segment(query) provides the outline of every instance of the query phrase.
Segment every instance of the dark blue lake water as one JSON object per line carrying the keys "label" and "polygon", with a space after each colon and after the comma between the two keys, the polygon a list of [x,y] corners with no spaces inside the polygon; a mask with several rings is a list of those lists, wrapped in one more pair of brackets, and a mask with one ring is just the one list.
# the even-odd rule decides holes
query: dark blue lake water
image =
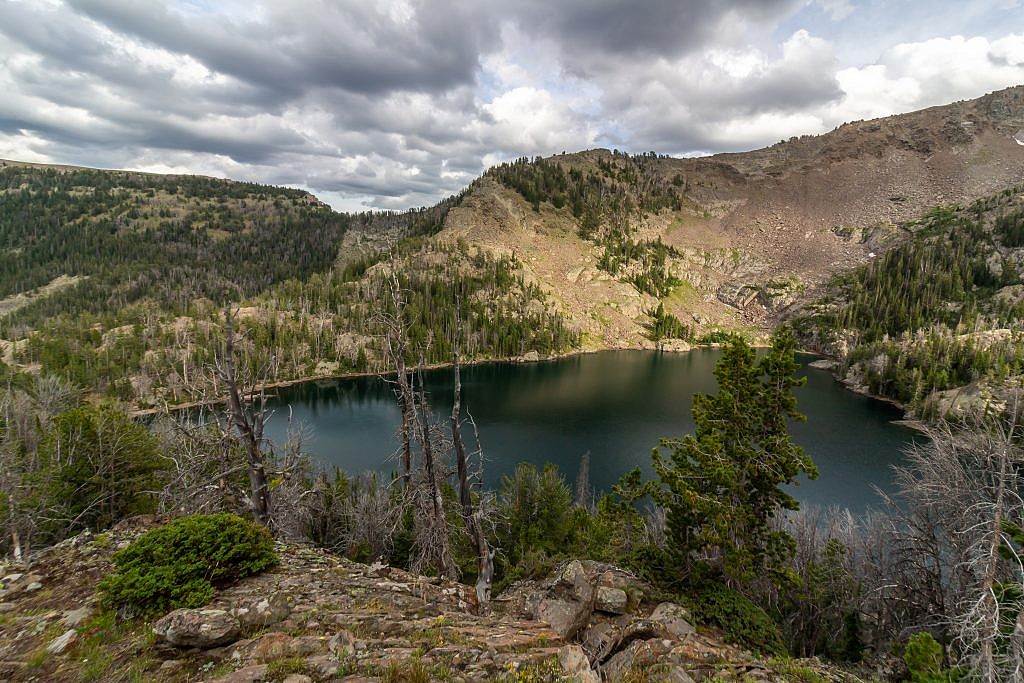
{"label": "dark blue lake water", "polygon": [[[721,352],[711,349],[680,353],[629,351],[589,354],[548,362],[527,364],[497,363],[463,368],[463,406],[477,421],[486,457],[485,484],[497,488],[503,475],[510,474],[518,462],[555,463],[571,485],[583,453],[590,452],[592,487],[606,491],[623,473],[638,465],[652,475],[650,452],[662,437],[678,437],[693,431],[691,411],[693,394],[715,392],[712,369]],[[916,433],[891,423],[901,416],[894,406],[849,392],[825,371],[804,367],[808,382],[797,391],[799,409],[808,419],[791,425],[795,439],[813,457],[821,473],[817,480],[804,482],[793,491],[800,501],[824,505],[838,504],[859,512],[878,501],[873,485],[888,490],[892,484],[892,465],[903,461],[902,449],[912,442]],[[307,383],[280,390],[272,405],[278,411],[267,430],[268,436],[282,443],[286,426],[287,405],[313,432],[307,449],[322,462],[334,464],[353,474],[369,470],[395,472],[400,417],[391,386],[378,378],[359,378],[327,382]],[[425,383],[439,417],[446,420],[451,408],[452,377],[449,369],[425,372]]]}

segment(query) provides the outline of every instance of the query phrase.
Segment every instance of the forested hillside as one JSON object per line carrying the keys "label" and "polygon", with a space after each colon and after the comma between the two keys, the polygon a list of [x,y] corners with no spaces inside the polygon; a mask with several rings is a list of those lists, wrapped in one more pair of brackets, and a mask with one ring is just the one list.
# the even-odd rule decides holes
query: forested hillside
{"label": "forested hillside", "polygon": [[[257,382],[277,382],[338,373],[381,369],[379,317],[390,270],[398,269],[415,336],[432,341],[414,362],[441,362],[450,357],[456,288],[464,308],[463,353],[471,358],[555,353],[574,347],[579,339],[546,304],[539,288],[523,279],[514,258],[487,255],[464,244],[432,241],[455,197],[433,208],[397,214],[340,215],[302,191],[198,177],[19,166],[0,167],[0,345],[10,371],[47,373],[61,376],[92,393],[116,397],[141,407],[198,400],[218,391],[209,370],[223,342],[223,306],[237,307],[247,376]],[[345,235],[390,235],[390,240],[356,244]]]}
{"label": "forested hillside", "polygon": [[905,235],[901,245],[873,259],[870,263],[832,279],[827,294],[796,321],[810,343],[842,358],[840,373],[849,383],[908,405],[919,417],[940,417],[956,407],[956,399],[984,400],[999,395],[995,385],[1024,373],[1024,335],[1020,332],[1024,313],[1024,238],[1024,188],[1018,186],[968,205],[935,208],[920,219],[900,225]]}

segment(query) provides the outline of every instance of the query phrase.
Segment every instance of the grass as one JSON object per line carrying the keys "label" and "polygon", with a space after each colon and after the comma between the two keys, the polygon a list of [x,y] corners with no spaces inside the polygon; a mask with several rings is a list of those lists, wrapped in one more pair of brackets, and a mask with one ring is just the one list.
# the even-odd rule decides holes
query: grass
{"label": "grass", "polygon": [[311,672],[305,661],[299,657],[293,657],[272,662],[268,665],[267,674],[267,681],[271,681],[275,683],[279,683],[292,674],[302,674],[309,675]]}
{"label": "grass", "polygon": [[768,661],[772,668],[779,674],[785,677],[786,681],[793,681],[796,683],[828,683],[828,679],[816,671],[809,667],[800,665],[788,659],[774,658]]}
{"label": "grass", "polygon": [[683,280],[681,284],[674,286],[670,294],[662,299],[669,311],[688,310],[691,305],[702,300],[701,295],[689,281]]}
{"label": "grass", "polygon": [[498,683],[545,683],[561,679],[563,675],[561,667],[555,656],[542,662],[528,665],[519,669],[507,671],[497,678]]}

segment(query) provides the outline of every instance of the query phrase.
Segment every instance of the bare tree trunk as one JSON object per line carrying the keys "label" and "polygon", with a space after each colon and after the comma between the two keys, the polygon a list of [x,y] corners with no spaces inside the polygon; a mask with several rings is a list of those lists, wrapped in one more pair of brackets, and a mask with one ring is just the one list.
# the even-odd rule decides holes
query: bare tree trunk
{"label": "bare tree trunk", "polygon": [[23,560],[23,555],[21,541],[15,514],[15,500],[13,494],[7,493],[8,503],[9,528],[11,539],[13,555],[16,562],[20,564]]}
{"label": "bare tree trunk", "polygon": [[269,528],[273,524],[270,493],[261,446],[265,417],[262,406],[257,414],[250,416],[245,409],[239,392],[234,357],[234,335],[232,314],[230,308],[225,307],[225,352],[217,371],[226,386],[228,397],[228,416],[241,442],[246,454],[252,506],[255,518],[261,524]]}
{"label": "bare tree trunk", "polygon": [[452,558],[442,491],[438,478],[438,470],[434,452],[430,423],[430,412],[424,392],[422,377],[418,379],[419,389],[419,417],[418,421],[422,458],[422,470],[430,503],[429,508],[430,519],[428,523],[431,529],[431,551],[438,571],[447,578],[454,580],[458,578],[458,570]]}
{"label": "bare tree trunk", "polygon": [[401,416],[401,460],[403,487],[406,491],[410,490],[412,482],[412,437],[415,406],[415,399],[410,383],[409,373],[406,364],[407,346],[404,315],[405,303],[394,267],[390,274],[390,286],[394,316],[391,320],[386,340],[395,366],[399,405]]}
{"label": "bare tree trunk", "polygon": [[[417,556],[413,563],[414,571],[425,565],[432,565],[444,578],[457,579],[458,569],[452,556],[441,486],[438,477],[440,469],[436,454],[431,416],[421,379],[417,390],[410,378],[406,362],[409,345],[404,312],[405,304],[397,274],[397,267],[393,264],[387,281],[394,310],[393,315],[385,314],[385,344],[397,375],[397,394],[402,415],[401,454],[404,488],[415,505],[414,521]],[[412,444],[414,440],[419,443],[420,459],[417,477],[413,477],[412,456]]]}
{"label": "bare tree trunk", "polygon": [[460,502],[463,519],[477,553],[478,569],[478,578],[476,584],[478,603],[482,604],[489,601],[493,576],[493,556],[484,533],[479,515],[474,511],[468,473],[468,462],[461,432],[461,380],[459,358],[461,327],[460,299],[456,289],[455,306],[456,323],[454,332],[453,355],[454,389],[453,394],[453,406],[450,420],[454,450],[456,457]]}

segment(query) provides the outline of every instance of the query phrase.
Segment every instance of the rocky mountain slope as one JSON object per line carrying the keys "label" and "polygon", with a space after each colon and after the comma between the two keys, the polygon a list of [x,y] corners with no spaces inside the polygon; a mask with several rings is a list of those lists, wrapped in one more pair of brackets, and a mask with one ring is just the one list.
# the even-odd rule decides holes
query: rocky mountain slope
{"label": "rocky mountain slope", "polygon": [[[406,278],[424,331],[441,336],[453,280],[466,281],[463,352],[468,359],[547,357],[581,349],[673,347],[683,349],[724,329],[763,333],[800,303],[818,298],[828,277],[868,261],[911,238],[904,224],[937,205],[964,204],[1024,180],[1024,85],[980,98],[879,120],[849,123],[825,135],[796,138],[751,152],[682,159],[594,150],[499,166],[436,207],[400,213],[337,214],[303,191],[209,179],[0,162],[0,372],[62,374],[92,394],[113,396],[139,409],[204,400],[219,390],[208,381],[209,350],[219,345],[224,305],[238,305],[251,367],[268,369],[252,383],[276,383],[384,369],[375,316],[389,252]],[[449,357],[442,344],[433,344],[428,362],[445,362]]]}
{"label": "rocky mountain slope", "polygon": [[155,621],[122,621],[99,607],[95,583],[112,569],[110,556],[153,522],[137,517],[104,534],[84,533],[44,552],[28,567],[0,567],[0,681],[220,681],[224,683],[347,681],[391,683],[421,681],[595,682],[600,681],[858,681],[857,677],[812,661],[765,661],[726,643],[713,631],[694,630],[683,607],[659,600],[645,584],[621,570],[591,562],[571,562],[546,581],[515,584],[485,609],[477,606],[472,588],[386,567],[361,565],[309,547],[278,545],[280,566],[221,591],[201,610],[177,610]]}
{"label": "rocky mountain slope", "polygon": [[[542,163],[558,165],[565,173],[593,174],[605,190],[624,183],[640,199],[653,188],[670,191],[679,207],[629,211],[625,232],[638,242],[659,240],[676,252],[669,259],[669,270],[682,281],[665,300],[665,307],[700,332],[720,326],[762,328],[772,323],[792,300],[811,294],[830,274],[863,263],[900,239],[899,222],[914,218],[933,206],[967,202],[1019,182],[1024,175],[1024,85],[975,99],[876,120],[848,123],[825,135],[794,138],[760,150],[692,159],[651,156],[629,157],[602,149],[552,157]],[[587,336],[585,344],[594,348],[649,345],[644,333],[645,312],[654,308],[657,299],[598,267],[605,248],[580,236],[580,220],[568,207],[541,200],[535,205],[491,173],[472,186],[459,206],[451,210],[441,237],[460,238],[494,252],[513,254]]]}

